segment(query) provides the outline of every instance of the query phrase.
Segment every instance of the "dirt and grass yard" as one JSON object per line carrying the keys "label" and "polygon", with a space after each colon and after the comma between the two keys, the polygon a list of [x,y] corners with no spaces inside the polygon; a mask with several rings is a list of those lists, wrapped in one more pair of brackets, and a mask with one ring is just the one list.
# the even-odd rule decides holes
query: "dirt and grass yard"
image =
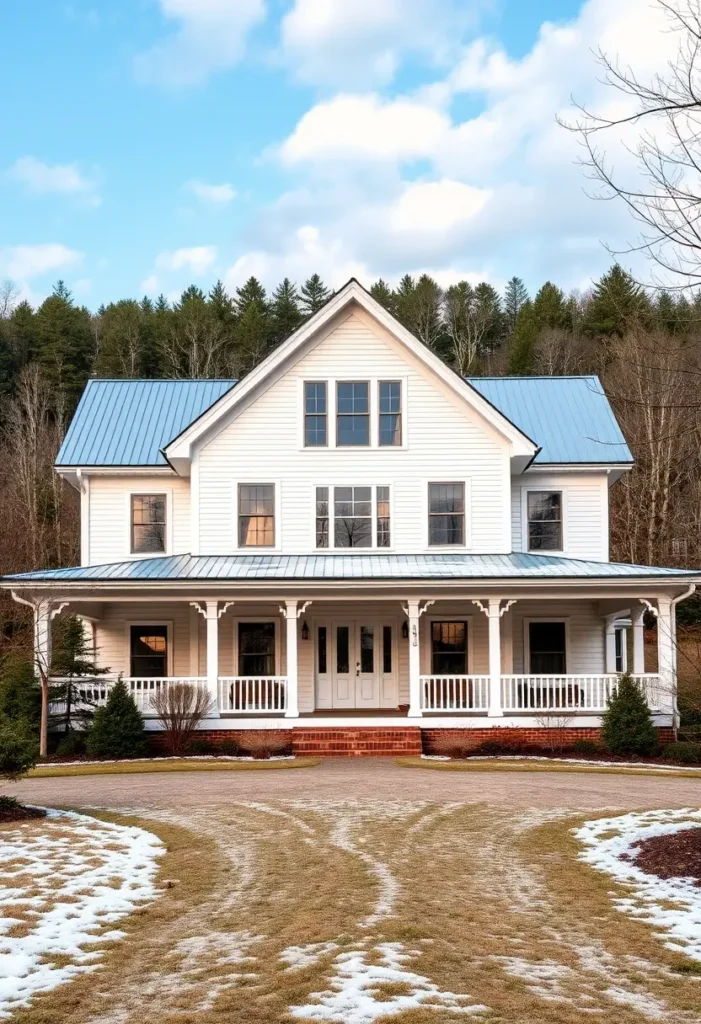
{"label": "dirt and grass yard", "polygon": [[[119,812],[92,811],[104,818],[150,830],[166,844],[157,881],[162,895],[121,923],[128,937],[106,948],[101,968],[41,996],[12,1019],[22,1024],[177,1024],[259,1024],[324,1021],[363,1024],[386,1020],[404,1024],[443,1024],[465,1018],[511,1024],[581,1024],[582,1016],[625,1024],[645,1021],[692,1022],[701,1019],[701,964],[667,947],[648,924],[621,913],[613,901],[625,893],[619,882],[576,858],[582,847],[572,831],[593,818],[639,806],[679,806],[698,781],[593,777],[589,782],[600,793],[597,811],[542,798],[505,803],[489,799],[490,776],[425,772],[367,763],[348,766],[336,765],[305,772],[164,777],[159,795],[149,777],[37,780],[17,787],[24,798],[64,794],[75,802],[83,785],[83,806],[95,802],[96,786],[109,785]],[[562,784],[587,788],[586,776],[554,776],[555,795]],[[621,797],[625,786],[638,787],[639,799]],[[519,777],[500,775],[494,784],[503,788]],[[532,775],[542,794],[548,777]],[[197,786],[198,800],[188,798],[189,785]],[[24,828],[41,832],[41,820]]]}

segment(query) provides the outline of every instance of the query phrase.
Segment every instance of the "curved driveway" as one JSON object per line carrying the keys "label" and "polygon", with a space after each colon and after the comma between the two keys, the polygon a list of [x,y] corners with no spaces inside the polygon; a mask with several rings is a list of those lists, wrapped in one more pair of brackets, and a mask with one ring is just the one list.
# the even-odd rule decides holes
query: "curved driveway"
{"label": "curved driveway", "polygon": [[325,759],[319,767],[276,771],[181,772],[169,774],[142,774],[91,776],[28,780],[15,784],[6,784],[5,791],[27,802],[57,806],[127,808],[179,808],[224,805],[243,800],[372,800],[376,799],[453,801],[519,808],[563,808],[575,810],[597,808],[625,809],[699,806],[701,802],[701,779],[546,772],[461,772],[399,767],[391,759]]}

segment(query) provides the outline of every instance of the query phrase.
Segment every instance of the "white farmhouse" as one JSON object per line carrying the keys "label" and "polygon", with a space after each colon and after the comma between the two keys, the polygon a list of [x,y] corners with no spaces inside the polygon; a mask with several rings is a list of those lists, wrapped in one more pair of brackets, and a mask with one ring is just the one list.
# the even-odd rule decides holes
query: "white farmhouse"
{"label": "white farmhouse", "polygon": [[[419,750],[422,730],[485,730],[498,725],[532,730],[567,715],[574,736],[592,737],[620,672],[629,670],[641,681],[660,729],[672,727],[675,714],[675,604],[690,593],[700,573],[609,562],[608,488],[631,468],[631,455],[596,377],[461,379],[352,280],[243,380],[90,380],[58,457],[56,470],[81,493],[81,566],[5,577],[1,584],[35,607],[37,659],[48,664],[52,617],[75,613],[91,626],[98,662],[124,678],[147,717],[153,691],[183,678],[209,688],[213,702],[206,733],[265,728],[290,729],[296,750],[339,752]],[[658,666],[645,674],[642,617],[647,609],[658,619]]]}

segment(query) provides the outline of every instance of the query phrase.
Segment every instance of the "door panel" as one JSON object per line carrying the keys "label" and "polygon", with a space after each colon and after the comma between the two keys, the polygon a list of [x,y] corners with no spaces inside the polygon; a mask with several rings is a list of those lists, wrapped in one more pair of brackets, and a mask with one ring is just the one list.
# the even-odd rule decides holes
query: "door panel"
{"label": "door panel", "polygon": [[376,670],[377,661],[375,648],[377,635],[374,625],[358,623],[356,627],[357,644],[358,646],[356,672],[356,707],[363,708],[379,707],[379,682]]}
{"label": "door panel", "polygon": [[353,659],[354,651],[354,632],[353,623],[334,623],[333,629],[334,637],[334,673],[333,708],[355,708],[355,688],[356,666]]}
{"label": "door panel", "polygon": [[333,650],[331,628],[328,623],[316,623],[315,628],[315,649],[314,654],[316,661],[316,697],[315,706],[320,709],[333,709],[333,666],[331,661]]}
{"label": "door panel", "polygon": [[398,706],[398,660],[396,623],[371,622],[360,620],[336,620],[338,621],[316,623],[314,632],[315,648],[316,703],[317,709],[393,708]]}

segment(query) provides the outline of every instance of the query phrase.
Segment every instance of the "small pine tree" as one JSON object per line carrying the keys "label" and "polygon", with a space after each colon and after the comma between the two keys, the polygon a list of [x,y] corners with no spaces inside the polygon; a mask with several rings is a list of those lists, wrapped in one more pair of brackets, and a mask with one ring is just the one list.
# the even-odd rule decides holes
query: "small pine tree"
{"label": "small pine tree", "polygon": [[620,755],[630,754],[650,755],[658,745],[658,738],[644,694],[630,674],[626,673],[620,678],[616,693],[609,699],[608,706],[602,720],[602,740],[607,750]]}
{"label": "small pine tree", "polygon": [[144,756],[146,749],[146,740],[142,717],[125,683],[120,678],[112,689],[104,706],[97,709],[93,723],[87,734],[86,748],[89,754],[96,757],[125,758],[132,758]]}

